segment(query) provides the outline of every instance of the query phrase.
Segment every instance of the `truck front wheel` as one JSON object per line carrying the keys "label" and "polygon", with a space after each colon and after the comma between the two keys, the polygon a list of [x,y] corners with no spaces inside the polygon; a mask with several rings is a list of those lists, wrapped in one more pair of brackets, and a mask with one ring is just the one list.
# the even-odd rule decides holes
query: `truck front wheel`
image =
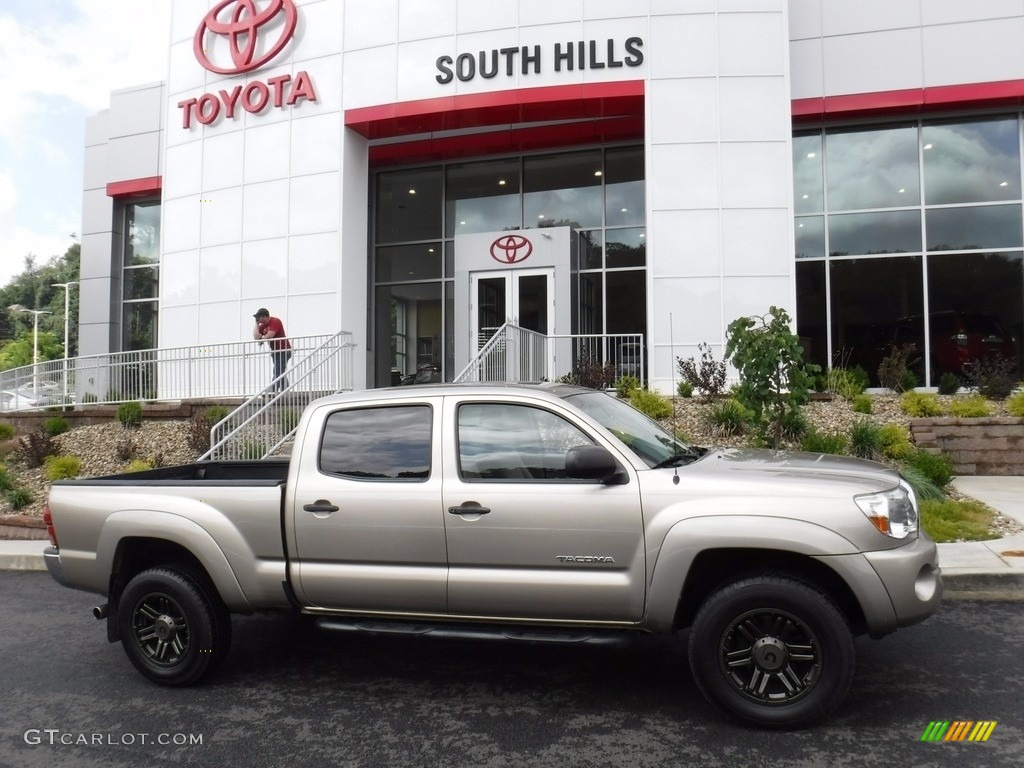
{"label": "truck front wheel", "polygon": [[694,678],[702,692],[711,702],[740,719],[761,726],[788,728],[806,727],[830,712],[845,696],[853,677],[854,651],[852,635],[846,620],[828,597],[804,582],[782,575],[745,578],[721,588],[710,595],[699,610],[689,633],[689,658]]}
{"label": "truck front wheel", "polygon": [[160,684],[171,686],[185,686],[195,683],[218,666],[227,653],[231,637],[230,616],[213,588],[202,575],[185,566],[168,566],[144,570],[130,580],[121,595],[117,619],[120,636],[129,659],[143,675]]}

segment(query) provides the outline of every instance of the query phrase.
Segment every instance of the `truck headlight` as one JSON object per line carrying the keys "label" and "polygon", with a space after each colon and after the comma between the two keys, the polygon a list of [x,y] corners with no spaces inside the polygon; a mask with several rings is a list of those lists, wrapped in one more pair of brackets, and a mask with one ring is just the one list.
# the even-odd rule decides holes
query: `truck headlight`
{"label": "truck headlight", "polygon": [[882,492],[855,496],[854,500],[858,506],[879,531],[893,538],[902,539],[918,531],[918,507],[912,488],[901,483],[898,487]]}

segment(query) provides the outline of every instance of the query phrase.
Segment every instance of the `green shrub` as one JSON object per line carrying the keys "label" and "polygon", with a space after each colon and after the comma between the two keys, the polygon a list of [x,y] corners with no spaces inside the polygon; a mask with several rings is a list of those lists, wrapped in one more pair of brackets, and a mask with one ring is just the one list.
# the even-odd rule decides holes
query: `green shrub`
{"label": "green shrub", "polygon": [[890,459],[901,460],[908,458],[915,450],[908,430],[900,424],[890,424],[883,425],[879,431],[880,448],[883,456]]}
{"label": "green shrub", "polygon": [[222,405],[214,405],[206,409],[203,413],[203,417],[212,425],[213,425],[223,420],[230,413],[230,409],[226,406]]}
{"label": "green shrub", "polygon": [[952,373],[946,372],[941,375],[938,385],[938,393],[944,395],[952,395],[959,391],[961,384],[959,377]]}
{"label": "green shrub", "polygon": [[919,501],[928,499],[937,500],[946,499],[946,494],[929,477],[913,466],[905,465],[901,467],[900,472],[903,477],[911,486],[914,491],[916,496]]}
{"label": "green shrub", "polygon": [[609,363],[604,363],[590,354],[587,350],[582,350],[571,372],[560,378],[561,383],[569,384],[601,390],[607,389],[615,379],[615,367]]}
{"label": "green shrub", "polygon": [[1014,371],[1014,361],[1000,356],[993,356],[986,358],[972,361],[964,366],[965,373],[980,394],[987,398],[994,399],[1005,399],[1014,391],[1017,381]]}
{"label": "green shrub", "polygon": [[802,438],[800,445],[801,450],[809,452],[839,455],[846,455],[849,443],[848,437],[840,432],[820,433],[810,428]]}
{"label": "green shrub", "polygon": [[65,433],[70,429],[70,424],[62,417],[59,416],[46,419],[43,427],[43,431],[52,437]]}
{"label": "green shrub", "polygon": [[868,414],[872,413],[873,407],[873,401],[871,396],[867,394],[857,394],[852,401],[852,410],[857,413]]}
{"label": "green shrub", "polygon": [[752,413],[752,420],[759,436],[773,447],[777,449],[789,423],[791,414],[807,401],[809,388],[813,385],[813,376],[820,371],[820,366],[803,361],[803,348],[791,327],[791,321],[786,310],[772,305],[764,316],[740,317],[731,322],[727,329],[726,359],[730,359],[739,373],[739,390],[736,399]]}
{"label": "green shrub", "polygon": [[0,424],[0,440],[9,440],[13,438],[15,434],[15,431],[13,426],[9,424]]}
{"label": "green shrub", "polygon": [[786,440],[799,441],[809,429],[808,423],[801,411],[798,410],[788,411],[783,420],[781,427],[781,434]]}
{"label": "green shrub", "polygon": [[149,470],[153,468],[153,461],[149,459],[135,459],[130,462],[125,471],[131,473]]}
{"label": "green shrub", "polygon": [[744,434],[749,428],[752,415],[744,406],[734,399],[730,398],[711,407],[705,418],[711,430],[717,434],[726,436]]}
{"label": "green shrub", "polygon": [[834,395],[838,395],[848,400],[852,400],[866,390],[870,382],[867,374],[862,367],[858,366],[851,369],[841,368],[833,368],[828,371],[826,378],[826,390]]}
{"label": "green shrub", "polygon": [[1007,402],[1007,407],[1008,411],[1011,415],[1019,418],[1024,417],[1024,392],[1018,392],[1010,397]]}
{"label": "green shrub", "polygon": [[876,460],[880,458],[882,445],[881,438],[881,427],[867,419],[860,419],[851,426],[850,433],[850,450],[853,455],[862,458]]}
{"label": "green shrub", "polygon": [[920,505],[921,525],[931,538],[937,542],[978,541],[998,538],[991,530],[994,515],[991,510],[973,501],[939,500],[923,500]]}
{"label": "green shrub", "polygon": [[614,383],[613,386],[616,391],[617,397],[624,400],[628,400],[633,391],[640,388],[640,382],[637,377],[630,375],[620,376]]}
{"label": "green shrub", "polygon": [[903,412],[914,418],[940,416],[944,412],[935,394],[910,391],[903,394],[900,400],[900,407]]}
{"label": "green shrub", "polygon": [[46,457],[54,453],[53,438],[41,431],[25,434],[20,441],[23,456],[28,467],[35,468],[42,465]]}
{"label": "green shrub", "polygon": [[682,380],[677,383],[677,395],[683,398],[691,398],[693,394],[694,388],[692,384],[688,381]]}
{"label": "green shrub", "polygon": [[134,401],[128,401],[120,404],[117,408],[116,417],[123,427],[127,429],[136,428],[140,426],[142,421],[142,408],[141,403]]}
{"label": "green shrub", "polygon": [[7,467],[3,465],[0,465],[0,492],[5,492],[13,488],[15,484]]}
{"label": "green shrub", "polygon": [[45,468],[45,475],[51,482],[63,479],[68,479],[76,477],[81,473],[81,462],[77,457],[65,455],[63,456],[48,456],[44,462]]}
{"label": "green shrub", "polygon": [[24,488],[11,488],[4,493],[4,497],[14,510],[18,510],[22,509],[32,503],[34,499],[33,494],[28,490]]}
{"label": "green shrub", "polygon": [[907,392],[912,390],[918,386],[918,380],[916,375],[910,369],[905,369],[901,375],[898,391]]}
{"label": "green shrub", "polygon": [[727,369],[725,361],[715,361],[710,345],[703,342],[697,345],[702,358],[698,364],[693,358],[684,359],[677,356],[676,361],[678,371],[683,380],[691,385],[691,391],[696,390],[701,392],[703,401],[709,403],[715,400],[721,393],[725,385]]}
{"label": "green shrub", "polygon": [[956,399],[950,402],[949,407],[949,411],[950,415],[960,418],[977,418],[991,415],[991,410],[986,399],[978,393],[964,398]]}
{"label": "green shrub", "polygon": [[658,393],[643,389],[634,389],[629,396],[631,405],[652,418],[657,419],[667,418],[673,415],[673,407],[671,401]]}
{"label": "green shrub", "polygon": [[897,392],[905,391],[907,381],[905,374],[909,369],[916,349],[911,343],[900,346],[893,345],[889,354],[882,359],[877,372],[879,380],[881,386]]}
{"label": "green shrub", "polygon": [[951,460],[946,456],[933,454],[917,449],[907,460],[908,466],[915,468],[927,477],[940,488],[944,487],[954,478],[953,469]]}
{"label": "green shrub", "polygon": [[98,396],[94,393],[85,393],[82,398],[82,403],[95,403],[99,400]]}

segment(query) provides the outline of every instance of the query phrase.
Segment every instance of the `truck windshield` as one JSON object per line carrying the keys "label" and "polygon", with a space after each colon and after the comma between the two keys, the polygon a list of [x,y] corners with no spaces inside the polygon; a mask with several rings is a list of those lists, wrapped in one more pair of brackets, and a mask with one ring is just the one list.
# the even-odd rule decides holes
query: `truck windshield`
{"label": "truck windshield", "polygon": [[693,461],[703,455],[704,450],[687,444],[676,438],[656,422],[622,401],[602,392],[595,391],[568,395],[566,399],[605,427],[627,447],[652,468],[675,466]]}

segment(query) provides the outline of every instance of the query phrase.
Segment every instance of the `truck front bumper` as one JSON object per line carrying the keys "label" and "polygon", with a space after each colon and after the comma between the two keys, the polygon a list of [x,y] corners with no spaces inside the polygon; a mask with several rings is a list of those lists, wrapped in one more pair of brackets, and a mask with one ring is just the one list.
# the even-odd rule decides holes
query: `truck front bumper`
{"label": "truck front bumper", "polygon": [[922,531],[916,540],[903,546],[888,550],[865,552],[864,556],[878,575],[887,591],[896,615],[896,625],[901,628],[909,626],[924,620],[936,611],[942,599],[943,589],[936,544]]}

